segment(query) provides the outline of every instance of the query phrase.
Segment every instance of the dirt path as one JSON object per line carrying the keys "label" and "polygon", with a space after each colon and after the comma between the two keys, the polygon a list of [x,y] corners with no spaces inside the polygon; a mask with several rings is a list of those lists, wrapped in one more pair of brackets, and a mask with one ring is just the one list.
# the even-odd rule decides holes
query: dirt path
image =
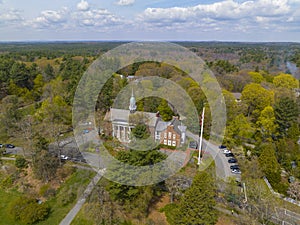
{"label": "dirt path", "polygon": [[169,197],[170,196],[166,195],[161,198],[152,206],[151,205],[150,212],[148,218],[155,222],[155,224],[160,225],[168,225],[165,214],[161,212],[159,212],[159,210],[169,203]]}

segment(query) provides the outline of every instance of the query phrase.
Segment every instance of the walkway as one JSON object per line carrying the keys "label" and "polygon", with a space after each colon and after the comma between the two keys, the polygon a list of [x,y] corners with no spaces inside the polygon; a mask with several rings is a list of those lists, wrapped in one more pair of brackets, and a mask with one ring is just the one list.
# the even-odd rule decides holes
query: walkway
{"label": "walkway", "polygon": [[91,193],[94,187],[99,181],[101,179],[105,172],[105,169],[100,169],[97,174],[92,180],[87,187],[83,194],[78,200],[76,204],[72,209],[61,222],[60,225],[67,225],[71,224],[71,223],[78,213],[82,207],[84,203],[85,203],[87,198]]}

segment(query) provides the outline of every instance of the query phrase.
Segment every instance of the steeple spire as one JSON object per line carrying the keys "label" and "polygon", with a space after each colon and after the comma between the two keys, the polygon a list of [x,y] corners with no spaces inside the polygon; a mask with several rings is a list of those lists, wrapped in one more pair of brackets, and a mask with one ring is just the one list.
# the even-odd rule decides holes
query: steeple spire
{"label": "steeple spire", "polygon": [[130,113],[134,113],[136,111],[137,105],[136,107],[136,102],[133,91],[133,87],[132,90],[132,94],[130,99],[130,103],[129,107]]}

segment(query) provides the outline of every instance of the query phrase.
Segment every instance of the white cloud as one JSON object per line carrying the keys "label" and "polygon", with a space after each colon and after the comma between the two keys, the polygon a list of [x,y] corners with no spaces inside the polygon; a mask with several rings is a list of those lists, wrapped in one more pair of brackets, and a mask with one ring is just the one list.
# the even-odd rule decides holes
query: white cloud
{"label": "white cloud", "polygon": [[268,0],[248,1],[241,3],[236,2],[232,0],[226,0],[224,1],[218,2],[210,4],[200,4],[196,6],[192,7],[182,8],[184,7],[162,8],[148,8],[143,12],[142,17],[152,20],[154,17],[154,19],[191,18],[208,17],[216,19],[237,19],[246,17],[265,16],[277,16],[284,15],[290,12],[290,8],[287,0]]}
{"label": "white cloud", "polygon": [[89,10],[90,6],[89,8],[89,3],[87,1],[83,0],[80,0],[82,1],[77,4],[77,9],[80,11],[85,11]]}
{"label": "white cloud", "polygon": [[41,12],[40,15],[40,16],[26,22],[25,23],[24,25],[31,26],[35,28],[40,28],[40,29],[52,27],[62,26],[62,24],[66,23],[68,19],[68,15],[69,13],[67,8],[65,7],[61,8],[63,9],[57,11],[51,10],[46,10]]}
{"label": "white cloud", "polygon": [[116,4],[122,6],[126,6],[134,4],[135,0],[118,0],[120,1],[116,2]]}
{"label": "white cloud", "polygon": [[13,10],[8,10],[0,12],[0,24],[8,24],[15,23],[19,22],[23,20],[23,18],[20,13],[20,11],[12,9]]}
{"label": "white cloud", "polygon": [[92,9],[94,10],[76,12],[72,15],[73,19],[81,26],[86,26],[103,27],[107,27],[116,25],[121,23],[121,19],[107,10],[105,9]]}
{"label": "white cloud", "polygon": [[[173,27],[173,29],[179,29],[183,28],[190,29],[202,27],[211,28],[211,30],[230,29],[235,29],[238,27],[246,27],[246,30],[251,29],[258,29],[259,27],[263,29],[268,29],[277,22],[279,26],[285,21],[292,17],[295,11],[295,7],[291,7],[291,1],[295,4],[300,1],[300,0],[260,0],[253,1],[251,0],[240,2],[233,0],[223,0],[223,1],[207,4],[201,4],[191,7],[154,8],[147,8],[138,17],[139,23],[144,23],[148,26],[153,27]],[[275,30],[277,28],[273,26]]]}

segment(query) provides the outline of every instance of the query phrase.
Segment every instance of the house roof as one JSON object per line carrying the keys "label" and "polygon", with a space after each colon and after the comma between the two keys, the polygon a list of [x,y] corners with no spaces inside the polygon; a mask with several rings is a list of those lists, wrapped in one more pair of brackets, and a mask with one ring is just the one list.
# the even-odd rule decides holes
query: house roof
{"label": "house roof", "polygon": [[[129,115],[131,114],[129,110],[121,109],[111,108],[109,112],[106,113],[104,120],[113,122],[122,123],[129,123]],[[158,118],[156,115],[156,113],[142,112],[137,111],[135,114],[142,114],[149,119],[147,125],[151,127],[155,127],[157,122]]]}
{"label": "house roof", "polygon": [[187,127],[180,124],[182,123],[176,118],[174,118],[170,121],[168,121],[166,122],[161,120],[161,119],[157,122],[156,131],[160,131],[159,132],[166,130],[168,126],[173,126],[175,132],[179,134],[182,134],[180,133],[185,132]]}
{"label": "house roof", "polygon": [[159,132],[166,130],[164,129],[168,129],[166,128],[172,123],[169,121],[167,122],[160,120],[157,122],[156,131],[160,131]]}
{"label": "house roof", "polygon": [[235,98],[237,99],[241,99],[242,94],[240,93],[232,93]]}

